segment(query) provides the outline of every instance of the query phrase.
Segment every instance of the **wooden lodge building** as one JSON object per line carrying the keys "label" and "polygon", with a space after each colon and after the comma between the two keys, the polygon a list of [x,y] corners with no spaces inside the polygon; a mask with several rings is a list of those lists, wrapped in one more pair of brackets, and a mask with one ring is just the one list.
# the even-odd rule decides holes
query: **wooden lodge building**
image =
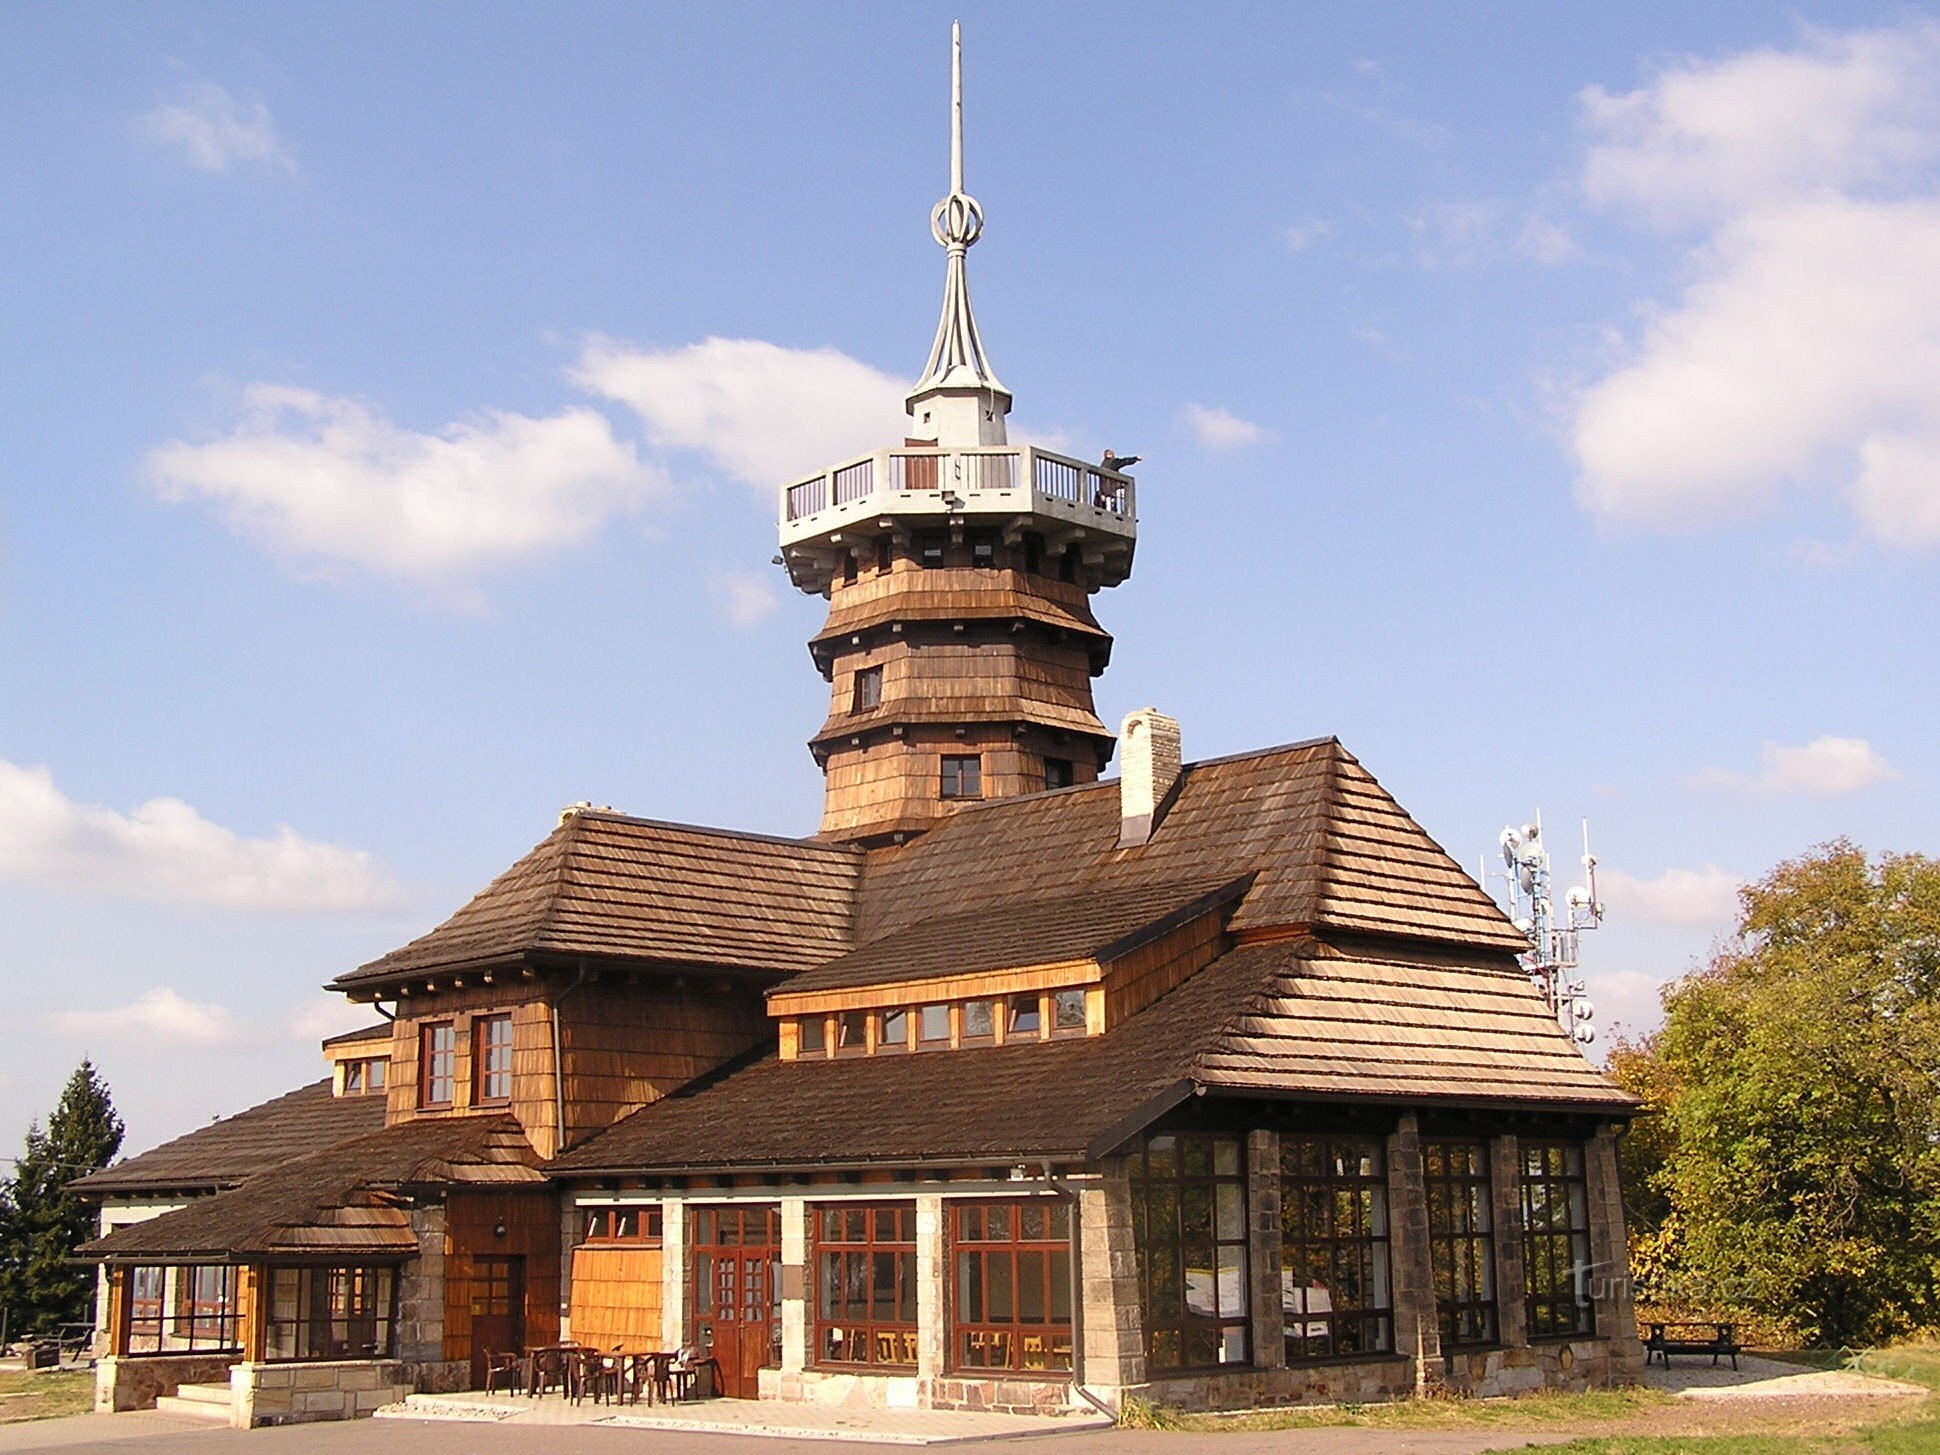
{"label": "wooden lodge building", "polygon": [[604,1348],[712,1350],[730,1396],[879,1405],[1064,1410],[1143,1397],[1214,1406],[1601,1384],[1639,1372],[1615,1146],[1634,1104],[1586,1062],[1518,961],[1527,938],[1333,738],[1182,765],[1178,724],[1150,709],[1130,715],[1115,743],[1091,697],[1112,645],[1090,601],[1130,573],[1137,521],[1130,475],[1006,440],[1007,394],[988,368],[963,270],[983,213],[963,190],[959,144],[951,191],[933,215],[949,263],[943,315],[903,443],[781,487],[781,556],[794,584],[830,603],[810,651],[832,694],[811,748],[828,784],[821,832],[803,840],[672,824],[576,805],[538,845],[431,932],[332,983],[382,1022],[325,1044],[329,1078],[82,1179],[102,1204],[100,1406],[129,1409],[223,1382],[237,1424],[360,1414],[407,1391],[470,1388],[489,1354],[567,1338]]}

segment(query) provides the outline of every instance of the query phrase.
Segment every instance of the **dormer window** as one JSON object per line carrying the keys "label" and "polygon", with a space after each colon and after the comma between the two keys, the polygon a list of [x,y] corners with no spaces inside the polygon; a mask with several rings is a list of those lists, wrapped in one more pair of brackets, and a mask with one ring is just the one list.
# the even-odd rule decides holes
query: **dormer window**
{"label": "dormer window", "polygon": [[1086,1032],[1088,1024],[1085,989],[1080,988],[1056,991],[1051,997],[1052,1011],[1052,1034],[1056,1036],[1081,1035]]}
{"label": "dormer window", "polygon": [[388,1057],[350,1059],[343,1062],[342,1096],[382,1093],[386,1089],[388,1065]]}
{"label": "dormer window", "polygon": [[918,1016],[918,1043],[920,1049],[930,1049],[948,1045],[950,1038],[950,1006],[942,1004],[922,1006]]}
{"label": "dormer window", "polygon": [[1036,1039],[1041,1035],[1042,1021],[1040,997],[1035,993],[1013,996],[1009,1001],[1005,1035],[1006,1041],[1021,1039]]}
{"label": "dormer window", "polygon": [[881,1012],[877,1048],[881,1051],[907,1050],[909,1042],[910,1018],[908,1010],[897,1008]]}
{"label": "dormer window", "polygon": [[861,1055],[867,1052],[867,1013],[857,1011],[839,1014],[836,1018],[836,1055]]}
{"label": "dormer window", "polygon": [[827,1050],[827,1024],[826,1017],[819,1015],[801,1017],[798,1023],[798,1054],[818,1056],[825,1055]]}
{"label": "dormer window", "polygon": [[964,1003],[962,1007],[962,1027],[961,1038],[964,1043],[985,1043],[993,1041],[995,1036],[996,1005],[988,1000],[975,1000]]}

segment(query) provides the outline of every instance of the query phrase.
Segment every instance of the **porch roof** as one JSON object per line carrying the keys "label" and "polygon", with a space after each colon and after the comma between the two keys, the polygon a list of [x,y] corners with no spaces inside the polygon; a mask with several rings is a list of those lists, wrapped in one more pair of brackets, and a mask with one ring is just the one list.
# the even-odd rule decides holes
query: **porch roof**
{"label": "porch roof", "polygon": [[409,1121],[272,1167],[233,1188],[157,1218],[119,1229],[78,1249],[84,1257],[121,1261],[228,1261],[274,1255],[411,1256],[419,1249],[409,1218],[409,1196],[414,1189],[488,1182],[495,1186],[544,1184],[535,1155],[512,1116],[491,1116]]}

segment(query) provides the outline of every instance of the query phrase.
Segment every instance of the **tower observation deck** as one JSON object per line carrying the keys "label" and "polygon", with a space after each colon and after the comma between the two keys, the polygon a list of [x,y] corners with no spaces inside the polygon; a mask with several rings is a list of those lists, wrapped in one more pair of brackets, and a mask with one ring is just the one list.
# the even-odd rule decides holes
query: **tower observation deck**
{"label": "tower observation deck", "polygon": [[1115,740],[1096,715],[1090,681],[1107,665],[1112,641],[1090,611],[1089,596],[1129,576],[1136,539],[1135,483],[1129,474],[1006,439],[1010,397],[989,366],[971,307],[965,257],[983,231],[983,209],[963,188],[961,33],[952,33],[952,190],[932,211],[932,232],[948,259],[942,315],[925,370],[906,400],[910,423],[905,441],[780,486],[780,558],[796,588],[829,599],[828,621],[808,646],[831,690],[829,715],[809,745],[826,778],[823,836],[873,845],[901,841],[965,803],[1093,781],[1111,758]]}

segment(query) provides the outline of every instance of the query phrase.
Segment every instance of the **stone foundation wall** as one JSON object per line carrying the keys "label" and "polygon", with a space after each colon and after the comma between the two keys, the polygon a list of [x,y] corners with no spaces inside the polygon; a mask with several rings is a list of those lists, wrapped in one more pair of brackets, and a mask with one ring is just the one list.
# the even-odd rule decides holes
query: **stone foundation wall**
{"label": "stone foundation wall", "polygon": [[1641,1361],[1631,1362],[1626,1347],[1636,1340],[1586,1338],[1546,1340],[1528,1346],[1472,1351],[1457,1351],[1446,1360],[1446,1382],[1450,1389],[1478,1396],[1514,1395],[1544,1388],[1572,1392],[1636,1381],[1641,1375]]}
{"label": "stone foundation wall", "polygon": [[234,1427],[243,1428],[367,1417],[383,1405],[399,1402],[414,1390],[413,1372],[408,1366],[396,1360],[360,1360],[288,1364],[242,1363],[230,1370]]}
{"label": "stone foundation wall", "polygon": [[1398,1355],[1368,1360],[1287,1367],[1238,1370],[1167,1378],[1115,1393],[1132,1394],[1155,1403],[1197,1409],[1229,1409],[1309,1403],[1375,1403],[1406,1397],[1415,1391],[1414,1361]]}
{"label": "stone foundation wall", "polygon": [[99,1413],[154,1408],[158,1397],[174,1395],[182,1384],[222,1383],[228,1379],[237,1355],[103,1356],[96,1363],[94,1407]]}

